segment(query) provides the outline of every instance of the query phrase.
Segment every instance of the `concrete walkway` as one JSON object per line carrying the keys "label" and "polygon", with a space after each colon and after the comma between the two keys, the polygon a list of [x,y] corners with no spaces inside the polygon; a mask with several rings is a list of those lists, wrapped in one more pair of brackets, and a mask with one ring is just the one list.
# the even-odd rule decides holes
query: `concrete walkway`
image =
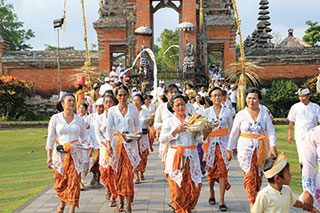
{"label": "concrete walkway", "polygon": [[[141,184],[135,185],[135,198],[132,207],[133,212],[148,212],[152,213],[169,212],[173,212],[167,204],[169,195],[168,186],[164,176],[162,167],[156,151],[149,156],[148,165],[145,174],[145,181]],[[225,197],[226,204],[230,212],[249,212],[249,205],[246,199],[246,194],[243,188],[242,180],[243,182],[242,173],[235,159],[231,164],[229,175],[229,181],[232,186],[230,190],[226,192]],[[106,201],[104,197],[104,188],[90,188],[85,191],[81,192],[80,201],[80,207],[76,212],[89,213],[97,213],[116,212],[116,209],[108,207],[109,202]],[[58,204],[58,199],[55,195],[53,188],[51,187],[39,196],[19,208],[16,212],[30,213],[41,212],[55,212],[56,207]],[[201,194],[195,210],[193,212],[199,213],[212,212],[219,212],[219,205],[210,206],[208,203],[209,191],[207,179],[204,176]],[[219,197],[218,184],[215,185],[216,195],[216,200],[219,201]],[[301,212],[294,209],[290,212]],[[158,149],[157,145],[154,146],[155,150]],[[67,206],[65,212],[69,212]]]}

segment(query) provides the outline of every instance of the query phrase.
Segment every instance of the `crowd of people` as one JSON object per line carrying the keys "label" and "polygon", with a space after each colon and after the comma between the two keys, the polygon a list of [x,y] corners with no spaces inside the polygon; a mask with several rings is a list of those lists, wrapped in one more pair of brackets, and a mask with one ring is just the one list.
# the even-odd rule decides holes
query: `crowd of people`
{"label": "crowd of people", "polygon": [[[320,106],[309,101],[310,92],[307,88],[297,92],[300,102],[292,107],[288,116],[289,121],[288,142],[292,144],[293,126],[301,165],[304,191],[299,200],[289,187],[291,177],[289,164],[284,154],[278,152],[276,144],[276,134],[272,116],[269,110],[261,104],[262,94],[257,88],[249,88],[246,94],[246,107],[238,111],[236,107],[237,89],[235,84],[229,86],[227,82],[213,81],[208,88],[202,87],[197,93],[191,81],[183,84],[166,84],[162,79],[157,87],[149,94],[144,94],[137,88],[131,87],[125,76],[116,73],[116,67],[102,86],[95,85],[91,91],[87,91],[85,87],[81,87],[75,95],[68,93],[63,95],[57,107],[60,112],[52,116],[49,122],[47,144],[47,165],[54,173],[54,188],[60,200],[57,212],[64,212],[65,205],[70,204],[70,212],[74,212],[79,205],[80,191],[86,189],[85,178],[90,171],[93,175],[89,186],[96,186],[102,183],[105,189],[105,196],[109,203],[110,208],[116,207],[119,212],[132,212],[131,204],[134,198],[134,184],[143,184],[149,154],[153,152],[153,141],[159,142],[159,153],[162,163],[159,167],[163,169],[165,177],[169,187],[170,205],[175,213],[190,212],[195,208],[202,188],[202,177],[207,176],[209,189],[208,205],[218,205],[221,212],[229,211],[223,195],[232,187],[228,180],[229,162],[236,157],[243,173],[243,185],[246,192],[251,212],[290,212],[291,205],[315,213],[320,206],[320,181],[318,168],[320,156],[320,128],[316,126],[320,123]],[[196,117],[205,117],[207,122],[200,131],[190,131],[191,120]],[[269,185],[260,191],[263,175],[267,178]],[[216,201],[214,187],[215,181],[219,186],[219,201]]]}

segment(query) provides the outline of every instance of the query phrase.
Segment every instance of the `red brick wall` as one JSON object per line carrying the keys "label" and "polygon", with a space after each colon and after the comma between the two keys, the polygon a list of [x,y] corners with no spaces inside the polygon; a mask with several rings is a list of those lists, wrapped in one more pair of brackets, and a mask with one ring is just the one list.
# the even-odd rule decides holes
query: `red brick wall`
{"label": "red brick wall", "polygon": [[220,27],[216,28],[208,28],[207,31],[207,37],[209,41],[211,40],[218,43],[223,43],[224,41],[224,67],[226,67],[230,64],[236,62],[236,55],[235,48],[233,47],[231,47],[230,41],[231,39],[230,38],[232,37],[230,27]]}
{"label": "red brick wall", "polygon": [[[146,26],[151,28],[151,19],[153,18],[151,12],[151,4],[150,0],[136,0],[136,16],[137,18],[136,25],[135,29],[142,26]],[[152,43],[152,37],[150,36],[137,35],[136,49],[136,53],[137,55],[140,51],[140,48],[142,44],[144,44],[148,47],[150,48]]]}
{"label": "red brick wall", "polygon": [[[53,94],[53,93],[57,94],[58,88],[58,74],[57,69],[39,69],[35,70],[29,69],[13,69],[11,70],[5,70],[5,74],[7,75],[11,75],[16,76],[18,80],[23,80],[31,82],[34,82],[34,87],[36,92],[38,92],[48,94]],[[66,90],[75,90],[74,83],[73,85],[74,80],[72,80],[72,76],[73,76],[79,72],[75,69],[61,69],[60,73],[61,85],[61,90],[65,91]]]}
{"label": "red brick wall", "polygon": [[114,29],[108,28],[104,29],[99,29],[97,30],[98,38],[99,45],[103,44],[102,49],[99,49],[99,66],[100,70],[104,70],[108,73],[109,73],[112,65],[111,62],[110,48],[110,44],[119,42],[123,42],[126,41],[127,36],[126,31],[126,29],[122,28],[116,28]]}
{"label": "red brick wall", "polygon": [[[196,0],[183,0],[182,3],[182,12],[181,21],[183,22],[185,21],[193,23],[196,27],[193,31],[183,31],[182,34],[182,50],[184,50],[187,42],[186,40],[188,40],[189,43],[193,44],[194,48],[196,47],[196,41],[197,43],[196,36],[197,25],[196,14]],[[182,60],[183,62],[184,58],[182,55]]]}
{"label": "red brick wall", "polygon": [[263,69],[257,71],[257,72],[261,77],[264,80],[282,79],[283,78],[287,79],[308,78],[313,77],[318,75],[318,69],[319,65],[311,64],[309,65],[278,65],[262,66]]}

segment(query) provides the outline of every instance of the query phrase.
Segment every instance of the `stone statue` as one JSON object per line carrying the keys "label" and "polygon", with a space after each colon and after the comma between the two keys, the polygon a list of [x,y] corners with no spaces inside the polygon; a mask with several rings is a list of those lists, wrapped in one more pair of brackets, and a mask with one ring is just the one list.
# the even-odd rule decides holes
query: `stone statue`
{"label": "stone statue", "polygon": [[144,72],[144,75],[148,74],[147,73],[147,67],[149,63],[148,58],[148,53],[146,51],[142,52],[142,51],[148,47],[144,44],[142,45],[141,45],[140,49],[142,53],[141,52],[140,59],[140,73]]}
{"label": "stone statue", "polygon": [[183,69],[183,78],[185,78],[187,73],[193,73],[195,65],[194,59],[195,55],[195,53],[194,49],[193,44],[192,44],[188,42],[184,50],[184,54]]}

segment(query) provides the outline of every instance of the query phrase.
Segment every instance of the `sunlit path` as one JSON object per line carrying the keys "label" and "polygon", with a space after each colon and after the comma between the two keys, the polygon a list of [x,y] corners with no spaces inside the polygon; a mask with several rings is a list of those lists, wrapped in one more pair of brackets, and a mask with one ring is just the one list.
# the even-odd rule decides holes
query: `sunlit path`
{"label": "sunlit path", "polygon": [[[135,198],[132,207],[134,212],[149,212],[153,213],[168,212],[173,212],[167,204],[169,194],[168,187],[163,174],[162,164],[156,151],[150,155],[147,168],[145,175],[146,180],[141,184],[135,185]],[[246,195],[242,185],[242,173],[236,161],[232,161],[229,176],[229,180],[232,186],[230,190],[226,192],[225,198],[227,207],[229,208],[229,212],[249,212],[249,206],[246,200]],[[104,188],[99,189],[89,189],[81,193],[80,206],[77,212],[87,213],[108,212],[116,212],[116,208],[109,208],[109,202],[106,202],[104,195]],[[33,213],[36,212],[54,212],[58,203],[58,199],[55,195],[53,188],[51,188],[38,197],[29,202],[15,212]],[[219,212],[219,205],[209,206],[208,202],[209,190],[206,178],[204,176],[202,191],[196,209],[192,212]],[[216,200],[219,201],[218,188],[218,184],[215,185],[216,195]],[[155,144],[155,150],[158,150],[158,146]],[[64,211],[68,213],[68,208]],[[292,212],[297,212],[299,211],[292,210]]]}

